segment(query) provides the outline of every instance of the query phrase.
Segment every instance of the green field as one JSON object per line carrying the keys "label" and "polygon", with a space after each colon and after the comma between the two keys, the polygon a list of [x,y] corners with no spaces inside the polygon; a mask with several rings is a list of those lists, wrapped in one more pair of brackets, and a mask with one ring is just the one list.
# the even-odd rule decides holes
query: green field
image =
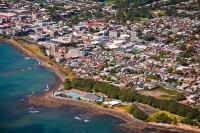
{"label": "green field", "polygon": [[153,15],[154,14],[164,15],[166,11],[167,10],[152,10],[150,11]]}
{"label": "green field", "polygon": [[172,98],[170,97],[172,96],[166,95],[162,95],[158,97],[158,98],[167,100]]}
{"label": "green field", "polygon": [[104,0],[104,3],[108,4],[112,4],[116,1],[114,0]]}
{"label": "green field", "polygon": [[157,88],[159,89],[155,89],[157,90],[165,92],[171,95],[179,95],[184,93],[180,92],[179,92],[175,90],[166,89],[162,87]]}
{"label": "green field", "polygon": [[147,18],[140,18],[141,21],[145,21],[149,19]]}
{"label": "green field", "polygon": [[167,100],[171,99],[175,99],[179,98],[178,99],[184,96],[184,94],[185,93],[181,92],[175,90],[167,89],[161,86],[162,87],[155,88],[157,89],[149,90],[144,90],[139,92],[140,94],[148,96],[152,96],[159,99],[163,99]]}
{"label": "green field", "polygon": [[181,119],[185,118],[178,115],[169,113],[170,112],[164,111],[160,111],[155,113],[149,115],[149,116],[148,120],[153,122],[157,121],[155,120],[155,116],[159,114],[164,113],[170,118],[173,120],[174,119],[176,119],[179,123],[181,120]]}
{"label": "green field", "polygon": [[124,109],[126,113],[127,112],[128,112],[131,106],[132,105],[121,105],[117,107]]}

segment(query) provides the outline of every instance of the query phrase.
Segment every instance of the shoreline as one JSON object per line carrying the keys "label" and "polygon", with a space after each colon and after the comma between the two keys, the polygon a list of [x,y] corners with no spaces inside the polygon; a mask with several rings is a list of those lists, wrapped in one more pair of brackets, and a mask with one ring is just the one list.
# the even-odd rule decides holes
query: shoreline
{"label": "shoreline", "polygon": [[4,39],[0,39],[0,42],[11,45],[12,46],[18,50],[20,52],[28,57],[30,57],[30,58],[35,60],[39,62],[37,63],[41,63],[39,65],[44,67],[48,70],[52,72],[58,76],[56,77],[58,77],[63,81],[65,80],[66,76],[61,73],[58,69],[52,66],[45,61],[40,57],[37,55],[33,53],[32,53],[26,49],[16,42],[15,42],[10,39],[2,38]]}
{"label": "shoreline", "polygon": [[42,93],[43,94],[35,95],[31,96],[28,100],[28,104],[41,105],[47,107],[51,107],[56,108],[69,105],[73,105],[84,108],[87,110],[88,114],[92,112],[93,110],[93,115],[101,115],[105,114],[113,116],[118,118],[124,121],[122,125],[127,128],[127,127],[131,129],[132,128],[141,130],[146,128],[159,130],[166,131],[168,130],[186,132],[200,132],[200,129],[194,128],[193,127],[184,125],[185,126],[166,124],[152,123],[143,122],[136,119],[131,115],[127,113],[123,113],[115,110],[101,107],[92,103],[89,103],[77,100],[65,98],[65,99],[53,96],[52,93],[60,87],[62,86],[62,82],[65,80],[66,76],[61,73],[58,69],[50,65],[40,57],[36,54],[32,53],[16,42],[15,42],[10,39],[2,38],[4,39],[0,39],[0,42],[8,44],[12,46],[25,55],[40,62],[40,65],[44,67],[48,70],[52,72],[57,75],[56,81],[53,85],[53,87],[49,90]]}

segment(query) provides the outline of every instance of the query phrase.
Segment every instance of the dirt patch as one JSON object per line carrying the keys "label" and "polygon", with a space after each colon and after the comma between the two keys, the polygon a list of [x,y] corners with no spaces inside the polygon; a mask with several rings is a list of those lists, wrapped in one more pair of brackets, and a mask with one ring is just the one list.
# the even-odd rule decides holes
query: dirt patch
{"label": "dirt patch", "polygon": [[136,102],[133,103],[136,105],[141,109],[147,114],[149,115],[155,113],[159,111],[158,109],[148,106],[148,105]]}
{"label": "dirt patch", "polygon": [[158,98],[162,96],[163,95],[167,95],[165,96],[170,95],[168,93],[157,90],[147,91],[149,90],[146,90],[138,92],[143,95],[150,96]]}

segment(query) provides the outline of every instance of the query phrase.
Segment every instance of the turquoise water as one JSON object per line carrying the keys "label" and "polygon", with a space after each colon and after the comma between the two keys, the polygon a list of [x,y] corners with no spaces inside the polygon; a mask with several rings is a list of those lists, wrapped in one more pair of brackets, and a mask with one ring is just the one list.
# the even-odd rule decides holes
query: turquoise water
{"label": "turquoise water", "polygon": [[77,94],[72,92],[65,92],[63,93],[77,99],[80,98],[80,95]]}
{"label": "turquoise water", "polygon": [[[0,133],[127,133],[123,129],[116,126],[123,121],[114,117],[108,115],[96,116],[90,118],[84,115],[87,111],[75,106],[71,106],[59,108],[48,108],[40,106],[36,106],[27,104],[27,97],[40,93],[46,90],[47,85],[51,86],[55,81],[56,75],[52,73],[40,66],[38,66],[38,62],[32,59],[29,59],[25,56],[9,45],[0,43]],[[141,132],[144,133],[148,133],[158,131],[151,129],[146,129]]]}
{"label": "turquoise water", "polygon": [[49,85],[54,83],[56,76],[52,73],[40,66],[38,66],[38,62],[34,60],[30,59],[26,59],[26,57],[11,46],[1,43],[0,46],[0,133],[114,133],[121,133],[125,131],[118,129],[116,125],[122,121],[114,117],[106,115],[102,116],[95,116],[90,118],[81,115],[86,111],[74,106],[67,107],[63,107],[58,109],[52,108],[47,108],[39,106],[29,105],[26,102],[28,96],[45,91],[47,83]]}

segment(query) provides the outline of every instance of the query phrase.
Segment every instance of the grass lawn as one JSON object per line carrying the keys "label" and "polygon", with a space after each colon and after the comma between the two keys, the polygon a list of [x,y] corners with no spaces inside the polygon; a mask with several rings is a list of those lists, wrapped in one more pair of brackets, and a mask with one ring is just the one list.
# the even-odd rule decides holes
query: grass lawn
{"label": "grass lawn", "polygon": [[38,46],[31,44],[26,45],[19,41],[12,40],[14,41],[21,45],[26,49],[30,51],[30,52],[35,54],[42,58],[51,65],[55,67],[65,74],[67,76],[69,76],[67,77],[71,79],[76,76],[75,75],[75,74],[71,72],[67,71],[69,70],[65,68],[67,67],[64,67],[61,65],[57,63],[53,60],[50,59],[42,53],[42,52],[39,48]]}
{"label": "grass lawn", "polygon": [[160,10],[158,12],[160,15],[164,15],[166,11],[167,10]]}
{"label": "grass lawn", "polygon": [[171,112],[164,111],[160,111],[155,113],[149,115],[149,116],[148,120],[153,121],[155,121],[155,116],[159,114],[164,113],[173,120],[176,116],[177,121],[180,122],[181,120],[181,119],[185,118],[178,115],[174,114],[169,113]]}
{"label": "grass lawn", "polygon": [[132,105],[121,105],[116,107],[123,109],[124,109],[125,112],[128,112],[131,106]]}
{"label": "grass lawn", "polygon": [[114,0],[104,0],[104,3],[108,4],[112,4],[116,1]]}
{"label": "grass lawn", "polygon": [[164,15],[166,11],[167,10],[153,10],[149,11],[153,14],[157,14],[155,13],[162,15]]}
{"label": "grass lawn", "polygon": [[27,45],[23,46],[25,47],[30,51],[33,53],[34,53],[46,59],[47,59],[47,58],[36,45],[35,45],[29,44],[31,45]]}
{"label": "grass lawn", "polygon": [[[155,116],[159,114],[164,113],[170,118],[172,119],[172,122],[176,117],[177,122],[180,123],[182,119],[183,121],[183,119],[187,117],[183,117],[175,114],[171,114],[170,112],[166,111],[160,111],[149,115],[149,117],[147,121],[155,122],[156,121]],[[192,120],[192,121],[197,123],[199,126],[200,123],[195,119]]]}
{"label": "grass lawn", "polygon": [[141,21],[145,21],[149,19],[147,18],[140,18]]}
{"label": "grass lawn", "polygon": [[171,99],[171,96],[167,95],[162,95],[157,98],[168,100]]}

